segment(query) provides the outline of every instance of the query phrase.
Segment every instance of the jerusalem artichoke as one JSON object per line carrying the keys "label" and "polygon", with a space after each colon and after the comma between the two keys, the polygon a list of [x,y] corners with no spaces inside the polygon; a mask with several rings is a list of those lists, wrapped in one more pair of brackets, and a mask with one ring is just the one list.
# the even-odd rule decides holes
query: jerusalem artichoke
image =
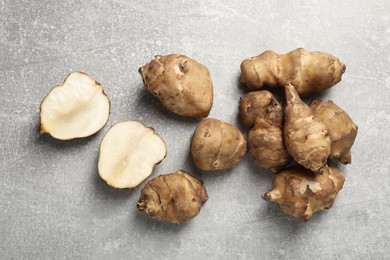
{"label": "jerusalem artichoke", "polygon": [[110,102],[101,85],[90,76],[82,72],[73,72],[68,75],[63,83],[53,88],[41,103],[40,110],[40,133],[47,133],[56,139],[65,140],[86,137],[94,134],[104,127],[108,120],[110,112]]}
{"label": "jerusalem artichoke", "polygon": [[143,188],[141,192],[141,196],[137,204],[138,209],[147,213],[152,218],[157,220],[180,224],[195,217],[200,211],[201,207],[208,199],[207,192],[202,181],[195,178],[183,170],[177,171],[179,172],[169,174],[161,175],[149,181]]}
{"label": "jerusalem artichoke", "polygon": [[269,91],[255,91],[247,94],[240,99],[240,114],[245,124],[249,127],[254,126],[249,131],[247,145],[249,153],[254,159],[258,165],[264,168],[269,169],[274,172],[278,171],[282,167],[286,165],[290,162],[291,158],[286,149],[283,138],[283,112],[280,104]]}
{"label": "jerusalem artichoke", "polygon": [[287,169],[282,171],[276,175],[273,181],[273,190],[262,195],[265,200],[277,203],[279,207],[286,213],[296,218],[306,221],[310,220],[315,212],[325,209],[331,208],[338,192],[342,189],[345,179],[336,168],[330,168],[326,167],[322,175],[318,175],[306,169],[299,167],[301,168]]}
{"label": "jerusalem artichoke", "polygon": [[284,133],[284,138],[287,150],[296,162],[309,169],[317,173],[321,173],[327,161],[330,151],[331,142],[329,136],[328,129],[325,124],[315,117],[314,117],[310,107],[305,104],[300,98],[293,85],[290,84],[285,86],[286,103]]}
{"label": "jerusalem artichoke", "polygon": [[246,142],[244,137],[238,129],[232,125],[217,119],[207,118],[200,122],[197,127],[192,138],[191,149],[192,156],[197,167],[203,170],[221,170],[231,168],[235,166],[245,154],[246,150]]}
{"label": "jerusalem artichoke", "polygon": [[326,101],[314,100],[310,107],[315,117],[322,121],[329,129],[329,135],[331,142],[331,146],[329,158],[339,160],[342,164],[347,164],[351,162],[351,154],[350,149],[354,142],[358,131],[358,127],[354,123],[347,113],[331,101],[324,102]]}
{"label": "jerusalem artichoke", "polygon": [[144,84],[148,91],[158,98],[163,105],[169,110],[179,115],[193,117],[207,117],[211,109],[213,102],[213,88],[212,83],[208,69],[203,65],[190,58],[183,55],[172,54],[164,56],[158,55],[147,64],[140,68],[139,71],[142,77]]}
{"label": "jerusalem artichoke", "polygon": [[323,52],[307,52],[302,48],[298,48],[286,54],[278,54],[272,51],[267,51],[255,57],[248,58],[241,63],[241,83],[246,84],[249,89],[256,90],[266,86],[271,87],[283,86],[291,83],[296,87],[297,91],[300,95],[305,95],[309,93],[321,92],[337,84],[341,80],[342,74],[346,71],[346,66],[340,62],[338,58],[330,54]]}

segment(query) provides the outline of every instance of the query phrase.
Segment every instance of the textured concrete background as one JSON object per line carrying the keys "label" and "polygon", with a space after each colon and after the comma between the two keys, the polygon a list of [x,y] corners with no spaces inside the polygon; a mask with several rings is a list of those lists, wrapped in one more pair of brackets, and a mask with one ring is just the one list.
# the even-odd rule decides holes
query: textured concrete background
{"label": "textured concrete background", "polygon": [[[390,162],[389,158],[390,128],[390,1],[376,1],[292,1],[101,1],[62,1],[0,0],[0,132],[0,259],[269,259],[273,258],[306,259],[386,259],[390,252]],[[293,220],[259,197],[271,187],[272,174],[256,167],[248,155],[234,170],[207,174],[196,170],[189,155],[189,139],[198,120],[181,118],[168,112],[144,90],[137,69],[156,54],[183,53],[205,64],[211,72],[215,90],[215,102],[210,115],[242,127],[237,117],[238,99],[245,92],[238,86],[239,64],[243,59],[270,49],[283,53],[298,47],[326,51],[338,56],[348,66],[342,82],[320,97],[333,100],[347,111],[359,126],[359,136],[353,148],[353,165],[340,166],[347,180],[332,209],[315,215],[309,223]],[[135,208],[141,187],[131,190],[114,190],[103,183],[97,176],[98,146],[104,134],[113,123],[131,119],[139,120],[155,128],[168,144],[168,156],[155,170],[152,176],[185,169],[202,178],[207,186],[210,198],[197,218],[181,226],[154,222]],[[52,87],[62,82],[68,73],[77,70],[85,71],[103,84],[112,104],[111,118],[105,128],[96,135],[86,139],[62,142],[38,134],[39,104]]]}

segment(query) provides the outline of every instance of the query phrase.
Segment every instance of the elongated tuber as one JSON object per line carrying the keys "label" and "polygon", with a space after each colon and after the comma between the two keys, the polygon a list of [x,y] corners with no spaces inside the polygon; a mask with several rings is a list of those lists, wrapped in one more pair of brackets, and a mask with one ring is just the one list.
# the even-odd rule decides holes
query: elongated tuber
{"label": "elongated tuber", "polygon": [[171,54],[172,55],[162,56],[158,55],[147,64],[140,68],[139,71],[142,77],[144,84],[148,91],[158,98],[163,105],[169,110],[179,115],[193,117],[207,117],[211,109],[213,102],[213,88],[212,83],[208,69],[203,65],[188,57],[183,55]]}
{"label": "elongated tuber", "polygon": [[263,195],[263,198],[268,201],[274,202],[286,213],[296,218],[306,221],[310,220],[315,212],[322,210],[331,208],[338,193],[342,189],[345,179],[336,168],[330,168],[326,167],[322,175],[318,175],[306,169],[299,167],[301,168],[287,169],[282,171],[276,175],[273,181],[273,187],[272,191],[268,192]]}
{"label": "elongated tuber", "polygon": [[40,109],[40,133],[47,133],[56,139],[65,140],[86,137],[96,133],[107,123],[110,111],[110,103],[108,98],[104,92],[103,87],[90,76],[82,72],[73,72],[67,76],[65,80],[61,85],[54,87],[44,99],[41,104]]}
{"label": "elongated tuber", "polygon": [[248,151],[258,165],[271,171],[276,172],[290,162],[291,158],[286,149],[283,136],[283,114],[282,107],[280,104],[269,91],[255,91],[247,94],[240,99],[240,114],[245,124],[249,127],[254,126],[249,131],[247,143]]}
{"label": "elongated tuber", "polygon": [[309,93],[321,92],[337,84],[341,79],[343,73],[345,72],[346,66],[340,62],[338,58],[330,54],[323,52],[307,52],[302,48],[298,48],[286,54],[278,54],[272,51],[267,51],[255,57],[248,58],[241,63],[241,83],[246,84],[249,89],[256,90],[266,86],[271,87],[283,86],[291,83],[296,87],[297,91],[300,95],[305,95]]}
{"label": "elongated tuber", "polygon": [[193,135],[191,145],[191,152],[196,166],[203,170],[220,170],[232,168],[238,163],[245,154],[246,150],[246,142],[244,137],[240,131],[237,128],[230,124],[217,119],[207,118],[200,122],[197,126]]}
{"label": "elongated tuber", "polygon": [[202,181],[197,179],[186,172],[182,170],[178,171],[179,172],[169,174],[161,175],[149,181],[143,188],[141,192],[141,196],[137,204],[138,209],[147,213],[152,218],[157,220],[180,224],[195,217],[200,211],[201,207],[208,199],[207,193]]}
{"label": "elongated tuber", "polygon": [[296,162],[308,169],[317,173],[321,173],[327,161],[330,151],[331,142],[329,136],[328,129],[325,124],[315,117],[314,116],[309,106],[306,105],[300,98],[293,85],[290,84],[285,86],[286,103],[284,133],[284,138],[287,150]]}

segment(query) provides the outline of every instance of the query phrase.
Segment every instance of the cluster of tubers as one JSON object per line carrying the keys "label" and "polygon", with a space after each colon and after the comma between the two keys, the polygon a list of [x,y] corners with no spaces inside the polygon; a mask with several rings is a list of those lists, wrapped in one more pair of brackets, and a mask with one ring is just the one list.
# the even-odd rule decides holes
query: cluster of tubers
{"label": "cluster of tubers", "polygon": [[[285,99],[284,119],[280,105],[275,99],[270,92],[264,90],[249,93],[240,99],[240,112],[245,125],[253,128],[249,131],[248,140],[248,146],[249,152],[257,163],[262,167],[278,173],[274,178],[272,191],[264,194],[263,198],[268,201],[275,202],[285,213],[308,222],[316,211],[330,208],[344,183],[344,178],[338,170],[327,166],[328,159],[335,159],[346,165],[351,162],[351,149],[357,134],[357,127],[347,113],[331,101],[324,101],[316,100],[309,106],[303,102],[300,96],[323,91],[339,83],[346,68],[335,56],[322,52],[308,52],[300,48],[283,55],[268,50],[258,56],[244,60],[241,65],[241,82],[253,91],[265,87],[284,87]],[[289,155],[296,162],[296,166],[285,168],[289,162]]]}
{"label": "cluster of tubers", "polygon": [[[343,185],[344,178],[338,169],[327,166],[328,159],[335,159],[344,164],[351,163],[351,149],[357,134],[357,127],[347,113],[331,101],[314,100],[309,107],[302,101],[301,96],[326,90],[339,82],[346,66],[335,57],[325,52],[308,52],[300,48],[283,55],[268,51],[243,61],[241,65],[241,81],[251,91],[239,99],[239,110],[243,123],[249,130],[247,140],[235,126],[214,118],[203,119],[196,127],[192,137],[190,151],[195,164],[200,169],[205,171],[226,170],[236,166],[248,150],[257,165],[276,173],[271,190],[263,195],[264,199],[275,203],[286,213],[296,218],[308,221],[316,211],[330,208]],[[40,112],[41,123],[39,132],[48,134],[57,139],[66,140],[85,137],[95,134],[107,123],[110,111],[110,102],[101,85],[83,72],[74,72],[67,77],[62,85],[54,87],[41,103]],[[155,166],[166,157],[167,148],[163,140],[154,129],[136,121],[125,121],[113,125],[104,136],[99,151],[98,171],[101,179],[114,188],[135,188],[151,175]],[[159,55],[139,69],[144,85],[149,92],[158,98],[162,105],[177,115],[191,117],[208,117],[213,104],[213,87],[209,71],[205,66],[184,55],[171,54],[164,56]],[[174,173],[164,174],[151,179],[142,189],[137,208],[157,220],[180,224],[198,215],[202,205],[209,199],[202,181],[183,170]],[[285,94],[285,108],[268,90],[258,90],[264,87],[283,87]]]}

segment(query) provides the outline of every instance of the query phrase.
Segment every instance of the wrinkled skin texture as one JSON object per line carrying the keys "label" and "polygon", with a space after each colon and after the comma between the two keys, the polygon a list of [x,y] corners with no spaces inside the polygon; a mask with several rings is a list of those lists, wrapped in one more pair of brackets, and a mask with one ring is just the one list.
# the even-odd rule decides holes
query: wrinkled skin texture
{"label": "wrinkled skin texture", "polygon": [[191,149],[192,156],[197,167],[203,170],[221,170],[234,167],[241,159],[245,155],[246,149],[246,142],[244,137],[238,129],[232,125],[217,119],[207,118],[198,124],[192,138]]}
{"label": "wrinkled skin texture", "polygon": [[329,168],[327,167],[322,175],[318,175],[304,168],[300,167],[301,168],[289,169],[284,170],[277,174],[273,181],[273,187],[272,191],[268,192],[263,195],[263,198],[268,201],[275,202],[285,213],[302,220],[309,221],[315,212],[331,208],[338,192],[342,189],[345,179],[336,168]]}
{"label": "wrinkled skin texture", "polygon": [[285,111],[284,138],[287,150],[296,162],[308,169],[317,173],[321,173],[327,161],[330,151],[331,142],[329,136],[329,132],[327,126],[314,116],[309,106],[306,105],[300,98],[294,87],[290,84],[285,86],[286,101],[287,105]]}
{"label": "wrinkled skin texture", "polygon": [[257,90],[263,87],[276,87],[286,85],[290,83],[296,86],[297,92],[301,95],[305,95],[309,93],[314,93],[323,91],[333,86],[341,81],[342,74],[345,72],[346,66],[340,62],[338,58],[330,54],[323,52],[307,52],[302,48],[298,48],[286,54],[278,54],[272,51],[267,51],[255,57],[248,58],[241,63],[241,83],[246,84],[250,90]]}
{"label": "wrinkled skin texture", "polygon": [[195,178],[183,170],[177,171],[179,172],[161,175],[149,181],[143,188],[141,192],[141,196],[137,204],[138,209],[147,213],[152,218],[156,220],[179,224],[191,219],[198,215],[202,206],[208,199],[207,193],[202,181]]}
{"label": "wrinkled skin texture", "polygon": [[145,86],[149,92],[156,96],[165,107],[172,112],[182,116],[195,117],[207,117],[211,109],[213,102],[213,87],[209,72],[206,67],[192,59],[183,55],[172,54],[165,56],[158,56],[139,69],[141,75]]}
{"label": "wrinkled skin texture", "polygon": [[337,160],[344,164],[347,164],[351,163],[352,158],[350,150],[355,140],[358,131],[358,127],[354,123],[347,113],[331,101],[324,102],[326,101],[314,100],[310,106],[313,112],[314,116],[323,122],[327,126],[329,130],[329,134],[331,142],[331,148],[329,158]]}
{"label": "wrinkled skin texture", "polygon": [[266,169],[276,172],[281,168],[290,162],[291,158],[286,149],[283,137],[283,114],[282,107],[280,104],[269,91],[255,91],[247,94],[240,99],[240,105],[239,107],[241,116],[246,126],[250,127],[254,126],[249,131],[247,144],[248,150],[250,154],[258,165]]}
{"label": "wrinkled skin texture", "polygon": [[[250,128],[254,125],[256,117],[260,114],[264,117],[267,116],[267,121],[282,121],[283,119],[282,110],[280,105],[278,101],[274,97],[271,92],[264,90],[262,91],[258,91],[250,92],[240,98],[239,109],[240,115],[246,127]],[[271,110],[272,113],[267,113],[266,110]]]}

